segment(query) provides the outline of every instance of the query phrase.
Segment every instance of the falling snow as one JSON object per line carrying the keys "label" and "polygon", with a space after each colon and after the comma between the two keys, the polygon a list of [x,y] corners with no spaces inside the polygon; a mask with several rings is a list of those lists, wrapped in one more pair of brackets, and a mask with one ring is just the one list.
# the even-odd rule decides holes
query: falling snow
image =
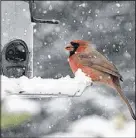
{"label": "falling snow", "polygon": [[91,13],[91,9],[87,12],[90,13]]}
{"label": "falling snow", "polygon": [[126,59],[130,60],[131,58],[131,56],[128,52],[127,50],[126,53],[125,51],[123,55]]}
{"label": "falling snow", "polygon": [[51,57],[52,56],[48,55],[48,58],[51,59]]}
{"label": "falling snow", "polygon": [[48,12],[45,10],[42,12],[45,14]]}
{"label": "falling snow", "polygon": [[116,6],[118,7],[122,6],[118,3],[116,3]]}
{"label": "falling snow", "polygon": [[35,28],[33,32],[36,33],[37,31]]}
{"label": "falling snow", "polygon": [[27,11],[25,10],[27,9],[23,9],[23,12]]}
{"label": "falling snow", "polygon": [[[34,4],[34,13],[37,17],[52,20],[52,21],[59,20],[61,24],[39,24],[33,23],[34,28],[33,30],[34,34],[33,38],[34,42],[34,56],[35,58],[33,63],[34,69],[34,76],[42,76],[43,79],[36,77],[32,79],[32,81],[38,79],[37,84],[30,87],[25,88],[29,90],[31,89],[35,92],[40,92],[34,89],[40,84],[42,84],[42,80],[47,82],[43,84],[44,89],[40,87],[41,92],[45,92],[48,87],[52,88],[53,92],[57,89],[63,89],[63,91],[72,92],[65,88],[70,88],[72,84],[74,90],[76,86],[72,82],[70,76],[74,76],[69,66],[69,58],[68,60],[69,53],[66,54],[65,47],[72,39],[82,39],[90,41],[96,45],[95,47],[106,55],[106,57],[113,61],[121,75],[123,75],[124,81],[121,85],[124,91],[126,88],[130,90],[129,97],[127,91],[125,91],[126,95],[133,104],[134,90],[132,87],[136,87],[133,82],[135,81],[134,76],[135,69],[134,65],[134,55],[135,57],[134,48],[135,48],[134,39],[135,30],[134,3],[129,1],[111,2],[92,2],[87,1],[83,3],[82,1],[66,1],[68,2],[60,1],[35,1],[40,4]],[[48,135],[53,137],[60,136],[64,137],[66,136],[77,137],[81,136],[86,137],[86,136],[95,137],[134,137],[135,127],[134,123],[125,106],[119,99],[118,96],[112,95],[111,90],[106,87],[107,86],[102,87],[96,84],[88,88],[80,98],[53,98],[45,100],[34,100],[18,99],[20,100],[9,99],[8,105],[6,109],[22,110],[26,110],[30,112],[39,114],[29,124],[24,122],[24,127],[29,126],[29,128],[19,132],[15,130],[18,135],[24,137],[28,134],[27,131],[32,135],[37,137],[42,135],[44,137]],[[16,31],[18,38],[27,37],[31,34],[29,30],[25,25],[26,23],[24,19],[29,19],[30,15],[28,9],[28,3],[25,2],[27,7],[21,4],[16,7],[17,11],[21,11],[19,15],[22,19],[16,19],[18,14],[12,10],[15,8],[9,6],[10,12],[6,11],[3,14],[2,19],[2,23],[7,25],[2,32],[2,36],[6,41],[5,42],[9,41],[9,37]],[[65,87],[61,84],[53,88],[51,83],[44,78],[50,78],[54,81],[55,78],[63,82],[67,82],[71,83],[70,87]],[[14,92],[18,91],[11,86],[10,85],[14,83],[8,80],[6,80],[11,82],[9,86],[8,88]],[[13,131],[11,130],[5,133],[12,135]],[[24,85],[29,85],[30,81],[28,84],[24,81]],[[130,78],[133,78],[132,84]],[[12,26],[12,24],[16,24],[16,26]],[[121,116],[125,115],[125,119]],[[20,25],[18,28],[18,21]],[[4,88],[7,88],[6,84]],[[18,87],[18,85],[13,85]],[[100,124],[99,126],[95,124]]]}
{"label": "falling snow", "polygon": [[49,10],[52,10],[53,9],[51,5],[49,6]]}
{"label": "falling snow", "polygon": [[86,3],[83,3],[78,6],[80,7],[86,7]]}

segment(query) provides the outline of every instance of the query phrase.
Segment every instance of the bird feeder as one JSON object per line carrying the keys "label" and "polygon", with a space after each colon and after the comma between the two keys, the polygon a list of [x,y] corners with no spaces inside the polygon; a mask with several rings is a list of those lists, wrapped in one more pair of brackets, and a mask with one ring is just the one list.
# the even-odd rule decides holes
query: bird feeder
{"label": "bird feeder", "polygon": [[[11,95],[16,95],[30,98],[33,97],[37,98],[40,97],[51,97],[58,96],[56,97],[66,96],[64,97],[73,96],[71,97],[79,96],[82,94],[87,85],[87,81],[84,81],[83,77],[82,79],[72,78],[49,79],[37,78],[33,77],[33,24],[31,23],[39,23],[58,24],[59,22],[55,20],[47,20],[39,19],[34,17],[33,12],[34,1],[29,1],[28,3],[21,1],[2,1],[2,19],[8,20],[6,18],[10,18],[11,14],[8,15],[9,11],[8,11],[10,8],[10,13],[15,7],[15,11],[13,11],[14,15],[14,17],[10,20],[11,24],[6,23],[2,22],[2,31],[4,35],[2,35],[2,70],[3,76],[1,77],[2,81],[1,86],[2,84],[2,94],[7,95],[7,93]],[[24,16],[20,16],[22,13],[22,9],[25,13],[27,10],[27,14],[24,14]],[[18,6],[21,2],[22,5],[21,8]],[[5,12],[7,17],[8,16],[10,17],[5,18]],[[28,18],[28,10],[30,14]],[[7,30],[7,27],[12,29]]]}
{"label": "bird feeder", "polygon": [[11,78],[11,77],[14,78],[12,77],[18,78],[24,75],[29,77],[28,71],[29,55],[29,51],[27,45],[23,40],[19,39],[14,39],[16,40],[13,40],[6,44],[3,49],[2,54],[2,71],[3,75],[4,75]]}

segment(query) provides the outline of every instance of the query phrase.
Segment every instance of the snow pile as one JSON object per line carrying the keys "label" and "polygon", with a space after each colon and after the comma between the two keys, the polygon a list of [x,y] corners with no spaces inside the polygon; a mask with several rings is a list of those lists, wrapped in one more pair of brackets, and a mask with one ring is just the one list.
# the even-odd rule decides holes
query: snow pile
{"label": "snow pile", "polygon": [[43,79],[40,77],[35,77],[31,79],[30,79],[24,76],[21,77],[16,79],[17,78],[8,78],[4,76],[1,77],[2,83],[1,82],[2,90],[2,99],[9,94],[11,95],[15,94],[26,95],[30,97],[30,98],[34,96],[34,97],[38,95],[44,96],[48,95],[53,96],[53,95],[60,96],[80,96],[87,86],[88,86],[92,83],[90,78],[89,78],[79,69],[75,74],[75,78],[71,78],[68,76],[58,79]]}
{"label": "snow pile", "polygon": [[[90,117],[85,117],[80,120],[77,121],[72,124],[73,125],[69,127],[68,132],[64,133],[56,133],[52,135],[48,135],[51,137],[84,137],[135,137],[135,125],[134,121],[127,122],[127,121],[116,118],[116,117],[111,120],[107,120],[101,117],[95,115]],[[119,128],[117,128],[117,126],[118,124],[113,120],[120,121],[120,125],[121,124],[123,125]]]}
{"label": "snow pile", "polygon": [[4,112],[8,113],[6,112],[11,113],[22,113],[26,112],[31,114],[34,115],[40,113],[41,109],[41,107],[39,103],[38,102],[26,99],[19,98],[18,96],[10,96],[12,97],[8,97],[5,99],[3,104],[2,107],[4,111]]}

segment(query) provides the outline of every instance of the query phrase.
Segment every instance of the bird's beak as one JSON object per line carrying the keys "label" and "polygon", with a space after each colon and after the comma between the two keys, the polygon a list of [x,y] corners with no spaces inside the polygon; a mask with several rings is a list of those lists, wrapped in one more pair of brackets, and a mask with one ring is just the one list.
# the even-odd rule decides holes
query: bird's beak
{"label": "bird's beak", "polygon": [[72,45],[70,44],[69,44],[64,48],[69,51],[73,51],[74,49]]}

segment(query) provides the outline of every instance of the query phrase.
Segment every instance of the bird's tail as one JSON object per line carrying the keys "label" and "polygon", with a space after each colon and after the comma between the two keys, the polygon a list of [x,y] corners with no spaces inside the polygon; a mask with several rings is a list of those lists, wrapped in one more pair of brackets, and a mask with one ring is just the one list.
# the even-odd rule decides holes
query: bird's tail
{"label": "bird's tail", "polygon": [[121,87],[119,83],[119,81],[120,80],[116,79],[112,82],[114,82],[114,86],[116,89],[119,95],[123,101],[124,101],[128,108],[133,119],[136,120],[136,115],[135,115],[133,110],[127,98],[123,93]]}

